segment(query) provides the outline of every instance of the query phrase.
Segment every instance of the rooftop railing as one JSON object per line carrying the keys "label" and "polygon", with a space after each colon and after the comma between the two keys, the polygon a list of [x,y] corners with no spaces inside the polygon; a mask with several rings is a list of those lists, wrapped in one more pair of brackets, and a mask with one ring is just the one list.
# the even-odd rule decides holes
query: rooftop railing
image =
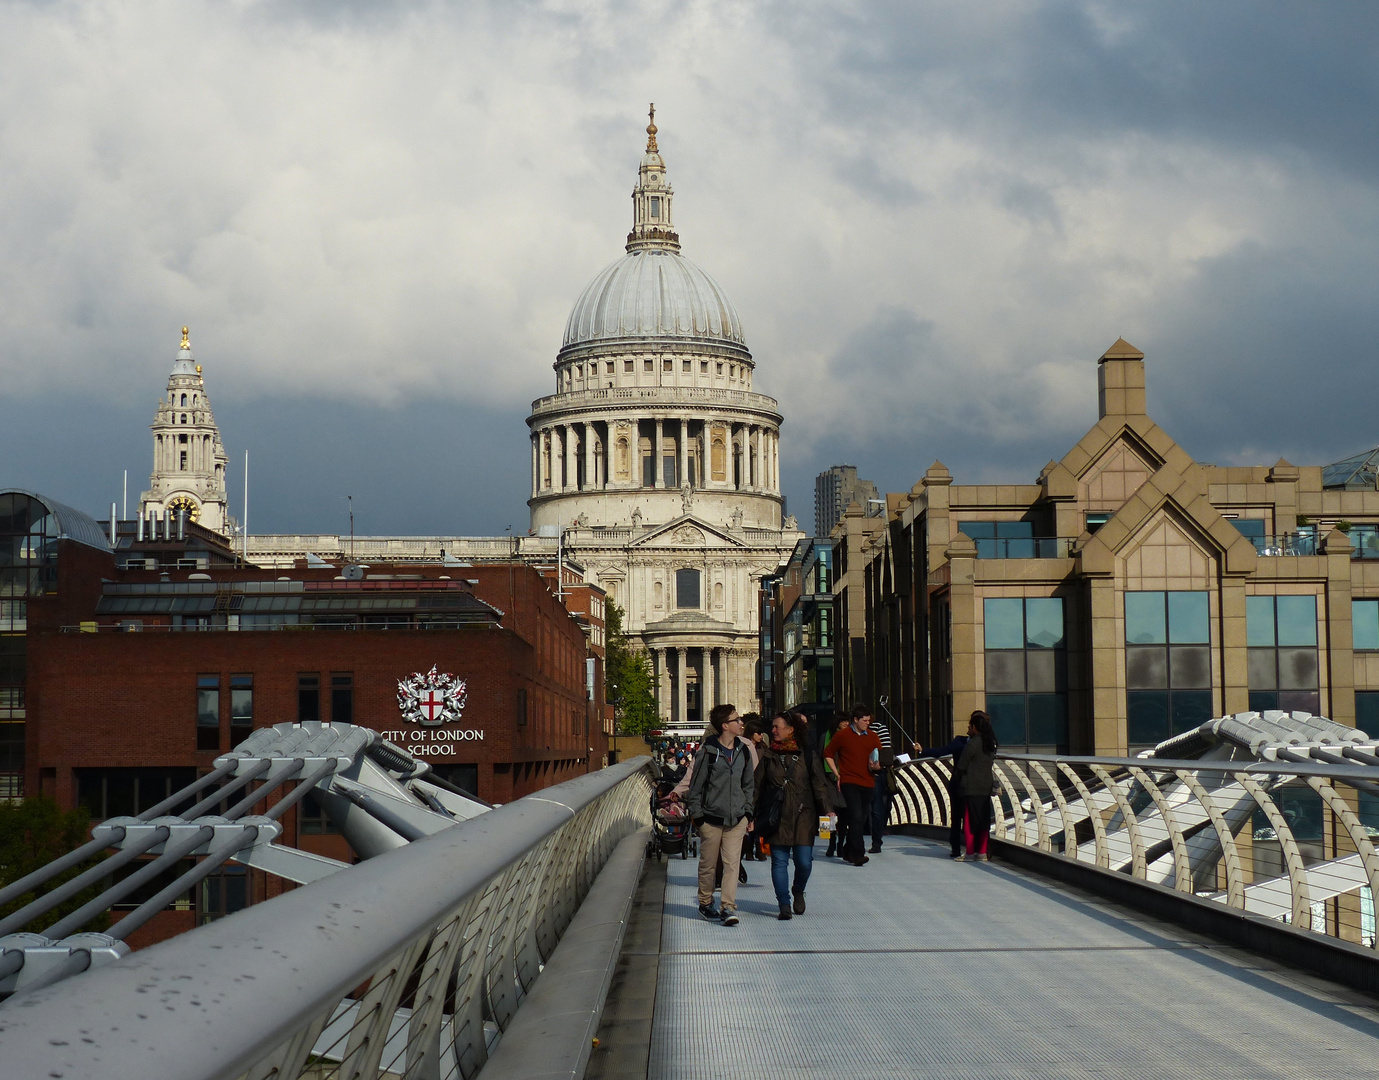
{"label": "rooftop railing", "polygon": [[974,540],[978,559],[1009,559],[1068,558],[1070,539],[1058,537],[1033,537],[999,538],[983,537]]}

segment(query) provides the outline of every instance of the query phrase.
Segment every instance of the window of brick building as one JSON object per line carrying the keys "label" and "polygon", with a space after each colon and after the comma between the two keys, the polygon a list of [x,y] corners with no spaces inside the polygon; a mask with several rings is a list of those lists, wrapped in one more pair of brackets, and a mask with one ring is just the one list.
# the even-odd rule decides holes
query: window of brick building
{"label": "window of brick building", "polygon": [[[167,768],[79,768],[73,770],[77,789],[77,802],[86,808],[92,819],[103,820],[116,816],[135,816],[153,807],[196,779],[196,769],[189,767]],[[184,806],[170,808],[168,813],[175,813],[188,806],[201,796],[193,796]]]}
{"label": "window of brick building", "polygon": [[254,710],[253,697],[253,675],[240,674],[230,676],[231,716],[231,746],[237,745],[252,734]]}
{"label": "window of brick building", "polygon": [[301,673],[298,677],[298,723],[320,722],[320,676],[314,673]]}
{"label": "window of brick building", "polygon": [[331,678],[331,723],[353,723],[353,678],[351,673],[332,673]]}
{"label": "window of brick building", "polygon": [[1011,750],[1037,749],[1066,751],[1068,745],[1066,640],[1063,599],[1059,598],[986,598],[983,609],[987,710],[1001,746]]}
{"label": "window of brick building", "polygon": [[1206,591],[1142,591],[1124,593],[1125,620],[1128,741],[1133,748],[1152,745],[1211,720],[1212,704],[1209,597]]}
{"label": "window of brick building", "polygon": [[1247,663],[1250,709],[1256,711],[1271,710],[1320,712],[1318,635],[1316,596],[1247,596]]}
{"label": "window of brick building", "polygon": [[220,680],[217,674],[198,675],[196,695],[196,749],[201,750],[220,750]]}
{"label": "window of brick building", "polygon": [[241,866],[226,866],[208,876],[201,884],[198,924],[208,923],[249,906],[249,880],[246,867]]}

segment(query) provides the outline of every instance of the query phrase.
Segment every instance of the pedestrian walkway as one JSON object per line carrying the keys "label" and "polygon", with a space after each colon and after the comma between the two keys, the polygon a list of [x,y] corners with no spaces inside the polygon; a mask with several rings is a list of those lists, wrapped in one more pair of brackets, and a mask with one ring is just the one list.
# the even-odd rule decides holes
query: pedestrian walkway
{"label": "pedestrian walkway", "polygon": [[948,1080],[1082,1080],[1353,1079],[1372,1074],[1379,1056],[1379,1011],[1374,1000],[998,864],[950,862],[945,845],[894,837],[861,869],[817,855],[805,916],[779,923],[767,863],[749,862],[750,883],[739,890],[740,925],[729,929],[700,918],[695,907],[695,861],[669,861],[649,1070],[652,1080],[764,1080],[821,1077],[856,1080],[932,1077]]}

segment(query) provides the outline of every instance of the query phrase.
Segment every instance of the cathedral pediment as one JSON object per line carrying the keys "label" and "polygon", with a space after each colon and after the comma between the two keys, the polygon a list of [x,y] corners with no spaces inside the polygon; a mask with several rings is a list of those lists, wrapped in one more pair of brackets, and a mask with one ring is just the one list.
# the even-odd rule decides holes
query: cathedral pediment
{"label": "cathedral pediment", "polygon": [[653,550],[666,549],[743,548],[745,544],[741,540],[691,515],[684,515],[653,530],[629,544],[629,549]]}

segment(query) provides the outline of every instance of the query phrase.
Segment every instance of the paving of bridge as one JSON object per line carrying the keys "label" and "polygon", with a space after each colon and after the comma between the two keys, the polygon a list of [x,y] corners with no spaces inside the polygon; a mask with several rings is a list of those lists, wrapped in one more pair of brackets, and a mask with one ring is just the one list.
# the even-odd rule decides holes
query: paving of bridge
{"label": "paving of bridge", "polygon": [[1379,1002],[1005,866],[950,862],[945,845],[894,836],[864,869],[817,857],[805,916],[778,922],[767,862],[749,863],[750,883],[739,891],[740,926],[728,928],[704,921],[696,911],[694,860],[668,863],[658,951],[650,933],[628,947],[656,952],[657,979],[647,1073],[655,1080],[832,1077],[849,1080],[911,1076],[950,1080],[1125,1078],[1164,1080],[1352,1078],[1371,1074],[1379,1051]]}

